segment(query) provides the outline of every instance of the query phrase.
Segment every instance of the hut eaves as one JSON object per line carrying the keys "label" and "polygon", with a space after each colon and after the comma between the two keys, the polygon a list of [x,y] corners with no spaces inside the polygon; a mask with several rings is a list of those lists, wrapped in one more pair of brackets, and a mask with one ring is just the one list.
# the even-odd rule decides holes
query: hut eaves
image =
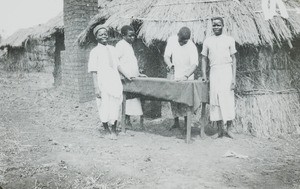
{"label": "hut eaves", "polygon": [[44,39],[49,37],[55,33],[58,32],[63,32],[64,27],[63,18],[63,14],[61,11],[61,13],[44,24],[42,24],[32,27],[18,30],[10,36],[2,41],[0,45],[0,48],[8,47],[15,48],[19,48],[24,47],[27,41],[31,39]]}
{"label": "hut eaves", "polygon": [[135,21],[140,22],[141,26],[139,27],[138,36],[144,39],[147,44],[151,44],[154,40],[166,41],[169,36],[176,33],[180,27],[185,26],[189,27],[193,31],[192,38],[194,42],[201,44],[206,37],[212,34],[211,22],[211,18],[217,16],[223,17],[225,22],[225,32],[233,36],[238,43],[242,45],[250,45],[259,46],[268,45],[272,46],[275,43],[280,45],[284,42],[291,42],[294,38],[299,36],[300,32],[300,14],[295,13],[296,8],[300,8],[300,2],[296,0],[289,0],[285,1],[287,9],[289,13],[289,18],[285,19],[277,15],[273,19],[265,21],[261,8],[261,0],[200,0],[196,1],[168,0],[119,0],[117,1],[112,1],[105,6],[91,21],[86,29],[81,34],[78,40],[81,45],[91,42],[91,30],[97,23],[106,21],[105,24],[113,29],[118,30],[125,24],[130,24]]}

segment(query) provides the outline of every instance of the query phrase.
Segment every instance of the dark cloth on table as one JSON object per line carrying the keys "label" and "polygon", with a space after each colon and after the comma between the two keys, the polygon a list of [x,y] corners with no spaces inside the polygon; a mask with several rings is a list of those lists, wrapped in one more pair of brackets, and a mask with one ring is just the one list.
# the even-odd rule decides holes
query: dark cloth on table
{"label": "dark cloth on table", "polygon": [[127,93],[131,93],[152,97],[157,99],[171,101],[185,104],[193,108],[194,111],[198,109],[202,102],[208,102],[208,85],[199,80],[175,81],[170,80],[163,78],[151,78],[135,78],[130,82],[123,82],[123,91]]}

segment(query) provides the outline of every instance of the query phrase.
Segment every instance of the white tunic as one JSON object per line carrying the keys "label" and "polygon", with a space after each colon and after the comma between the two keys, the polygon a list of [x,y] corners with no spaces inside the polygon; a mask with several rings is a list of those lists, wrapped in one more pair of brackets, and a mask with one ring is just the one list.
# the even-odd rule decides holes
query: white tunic
{"label": "white tunic", "polygon": [[[164,56],[171,57],[172,57],[172,62],[174,65],[174,79],[176,79],[181,78],[185,76],[192,65],[198,65],[198,53],[197,48],[194,43],[190,40],[185,45],[181,46],[180,45],[178,41],[178,35],[174,35],[169,38],[167,42],[167,47],[166,45]],[[194,74],[193,74],[189,77],[190,81],[194,79]]]}
{"label": "white tunic", "polygon": [[225,122],[229,120],[233,120],[235,117],[234,91],[230,89],[233,77],[232,66],[232,60],[231,55],[236,54],[235,41],[232,37],[224,35],[218,36],[211,36],[204,40],[203,47],[201,54],[208,57],[209,61],[210,69],[210,117],[211,121],[217,121],[222,120]]}
{"label": "white tunic", "polygon": [[97,72],[97,77],[99,88],[101,92],[101,99],[97,98],[96,100],[101,121],[104,122],[110,122],[112,125],[118,118],[119,111],[122,100],[122,96],[123,88],[118,70],[118,61],[115,49],[113,46],[107,45],[98,44],[96,47],[91,50],[89,58],[88,67],[88,72]]}
{"label": "white tunic", "polygon": [[[138,63],[133,49],[131,45],[123,39],[116,44],[116,49],[118,53],[118,57],[120,62],[120,65],[127,74],[132,77],[137,77],[139,76],[139,72]],[[143,114],[142,109],[141,102],[139,98],[136,98],[132,99],[126,100],[126,109],[125,114],[128,115],[141,115]]]}

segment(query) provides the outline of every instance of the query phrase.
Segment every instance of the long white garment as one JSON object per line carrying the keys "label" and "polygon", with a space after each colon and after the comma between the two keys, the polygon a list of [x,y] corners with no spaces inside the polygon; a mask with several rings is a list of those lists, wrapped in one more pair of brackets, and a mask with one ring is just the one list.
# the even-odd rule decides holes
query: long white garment
{"label": "long white garment", "polygon": [[119,63],[114,46],[98,44],[96,47],[91,50],[89,58],[88,67],[88,72],[97,72],[97,77],[99,88],[101,92],[101,99],[96,99],[98,109],[101,122],[108,122],[112,124],[117,120],[122,100],[122,96],[123,88],[118,70],[117,68]]}
{"label": "long white garment", "polygon": [[[194,43],[190,40],[185,45],[181,46],[178,41],[178,37],[179,36],[175,35],[169,38],[166,46],[164,56],[173,58],[172,59],[172,63],[174,64],[174,77],[170,76],[167,77],[174,79],[184,78],[190,68],[194,65],[198,66],[198,53],[197,48]],[[175,103],[176,102],[171,102],[172,113],[174,118],[179,117],[186,116],[187,109],[187,105]],[[187,79],[191,80],[194,80],[194,74],[193,74]]]}
{"label": "long white garment", "polygon": [[111,124],[114,124],[115,121],[118,120],[121,106],[121,99],[113,97],[107,93],[102,93],[101,96],[101,98],[96,98],[96,101],[99,115],[101,122],[107,122]]}
{"label": "long white garment", "polygon": [[[123,39],[116,44],[116,49],[118,53],[118,57],[120,62],[120,65],[127,74],[132,77],[137,77],[139,76],[139,72],[138,63],[133,49],[131,45]],[[143,113],[140,99],[139,98],[136,98],[132,99],[126,100],[126,109],[125,114],[128,115],[143,115]]]}
{"label": "long white garment", "polygon": [[203,47],[201,54],[208,57],[209,61],[210,69],[210,121],[217,121],[222,120],[225,122],[229,120],[233,120],[235,117],[234,92],[230,88],[232,81],[233,74],[232,69],[232,60],[231,55],[236,54],[235,41],[232,37],[224,35],[218,36],[211,36],[204,40]]}
{"label": "long white garment", "polygon": [[230,64],[218,64],[220,65],[215,65],[210,68],[210,75],[209,79],[210,83],[210,120],[213,121],[217,121],[222,120],[225,122],[224,123],[229,120],[234,120],[235,116],[234,91],[230,89],[230,88],[232,81],[232,65]]}

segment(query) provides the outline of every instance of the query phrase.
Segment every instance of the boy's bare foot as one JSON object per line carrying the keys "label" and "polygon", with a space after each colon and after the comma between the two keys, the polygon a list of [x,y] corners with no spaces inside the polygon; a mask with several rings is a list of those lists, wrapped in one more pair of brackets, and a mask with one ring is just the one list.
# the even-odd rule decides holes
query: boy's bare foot
{"label": "boy's bare foot", "polygon": [[113,140],[117,140],[117,136],[115,132],[112,132],[110,136],[110,139]]}
{"label": "boy's bare foot", "polygon": [[227,130],[224,134],[224,136],[232,139],[234,138],[232,132],[231,132]]}
{"label": "boy's bare foot", "polygon": [[231,121],[227,121],[226,127],[227,126],[225,133],[225,137],[227,137],[233,139],[234,137],[233,133],[231,131],[233,126],[233,122]]}
{"label": "boy's bare foot", "polygon": [[103,131],[101,131],[100,135],[101,133],[101,138],[107,138],[111,133],[112,132],[108,129],[104,129]]}
{"label": "boy's bare foot", "polygon": [[219,126],[218,129],[218,138],[222,138],[223,137],[225,132],[224,131],[223,127],[221,126]]}
{"label": "boy's bare foot", "polygon": [[206,135],[204,126],[201,126],[199,135],[201,139],[205,139],[209,137]]}

